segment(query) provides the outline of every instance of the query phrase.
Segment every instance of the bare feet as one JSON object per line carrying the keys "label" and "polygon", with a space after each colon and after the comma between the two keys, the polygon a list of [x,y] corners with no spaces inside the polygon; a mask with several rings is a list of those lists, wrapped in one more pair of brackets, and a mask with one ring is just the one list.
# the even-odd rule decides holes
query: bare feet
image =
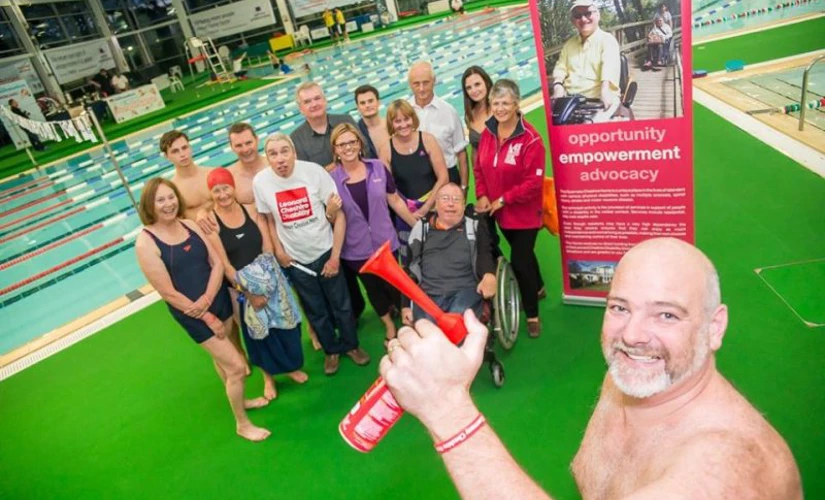
{"label": "bare feet", "polygon": [[245,400],[244,405],[245,409],[249,410],[250,409],[256,409],[264,407],[268,405],[271,398],[263,397],[257,397],[259,398]]}
{"label": "bare feet", "polygon": [[266,381],[264,385],[264,397],[268,402],[277,398],[277,391],[274,380],[270,379],[272,381]]}
{"label": "bare feet", "polygon": [[308,333],[310,337],[314,351],[320,351],[322,347],[313,328],[310,325],[308,328]]}
{"label": "bare feet", "polygon": [[255,442],[261,441],[265,439],[270,436],[271,432],[269,430],[255,426],[250,423],[246,424],[237,426],[237,434],[246,439]]}
{"label": "bare feet", "polygon": [[297,370],[289,373],[288,375],[292,380],[299,384],[303,384],[309,379],[308,374],[301,370]]}

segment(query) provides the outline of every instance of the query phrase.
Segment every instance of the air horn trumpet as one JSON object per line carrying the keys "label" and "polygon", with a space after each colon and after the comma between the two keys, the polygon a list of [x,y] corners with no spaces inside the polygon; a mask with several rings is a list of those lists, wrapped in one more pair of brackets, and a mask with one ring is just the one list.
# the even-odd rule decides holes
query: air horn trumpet
{"label": "air horn trumpet", "polygon": [[[384,381],[380,376],[339,424],[339,431],[345,441],[356,450],[366,453],[372,450],[389,431],[392,426],[400,419],[404,412],[390,392]],[[463,341],[467,334],[462,315],[443,312],[403,270],[393,257],[389,241],[384,243],[362,267],[359,273],[369,273],[379,276],[396,288],[432,317],[451,342],[457,345]]]}

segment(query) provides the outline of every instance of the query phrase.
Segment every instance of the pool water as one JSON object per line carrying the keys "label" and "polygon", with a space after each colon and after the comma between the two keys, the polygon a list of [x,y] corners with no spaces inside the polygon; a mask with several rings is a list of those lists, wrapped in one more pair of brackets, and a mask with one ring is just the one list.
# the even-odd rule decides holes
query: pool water
{"label": "pool water", "polygon": [[[0,326],[0,353],[7,353],[54,329],[114,301],[147,283],[136,263],[132,245],[141,224],[108,157],[98,150],[0,183]],[[380,91],[383,104],[409,95],[405,74],[411,62],[421,59],[432,60],[437,76],[436,93],[464,113],[460,80],[465,67],[476,64],[485,68],[494,80],[505,76],[518,82],[525,97],[540,92],[540,82],[529,12],[521,8],[466,15],[457,20],[435,22],[307,54],[296,68],[308,62],[312,78],[324,87],[331,113],[349,113],[357,118],[352,93],[358,85],[370,83]],[[198,164],[211,167],[228,165],[236,160],[227,143],[226,129],[236,121],[249,121],[261,136],[278,131],[290,132],[303,121],[294,98],[295,87],[308,77],[304,76],[254,91],[211,108],[112,143],[113,151],[137,199],[146,180],[159,175],[171,177],[173,169],[157,149],[160,136],[172,127],[188,133]]]}

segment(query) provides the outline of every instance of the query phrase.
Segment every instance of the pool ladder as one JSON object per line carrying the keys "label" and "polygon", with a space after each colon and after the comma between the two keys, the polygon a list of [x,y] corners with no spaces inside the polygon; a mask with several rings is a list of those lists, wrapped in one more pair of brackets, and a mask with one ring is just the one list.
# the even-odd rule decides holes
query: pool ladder
{"label": "pool ladder", "polygon": [[798,130],[803,132],[805,121],[805,116],[807,107],[807,90],[809,73],[815,64],[824,59],[825,59],[825,54],[817,57],[805,68],[803,75],[800,105],[799,125]]}

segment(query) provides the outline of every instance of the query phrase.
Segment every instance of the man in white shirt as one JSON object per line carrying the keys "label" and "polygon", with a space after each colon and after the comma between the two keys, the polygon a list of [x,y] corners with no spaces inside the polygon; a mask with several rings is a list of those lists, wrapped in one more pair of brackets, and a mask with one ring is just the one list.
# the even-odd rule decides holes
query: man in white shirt
{"label": "man in white shirt", "polygon": [[119,70],[115,70],[115,75],[111,79],[111,83],[117,93],[120,93],[130,89],[130,84],[128,79],[125,75],[121,74]]}
{"label": "man in white shirt", "polygon": [[467,154],[466,148],[468,144],[464,132],[464,127],[462,121],[454,107],[434,94],[434,88],[436,79],[432,66],[429,62],[419,61],[410,66],[408,77],[409,84],[413,94],[409,101],[417,113],[420,123],[419,129],[435,136],[442,150],[448,171],[450,182],[459,184],[466,193],[469,178]]}
{"label": "man in white shirt", "polygon": [[266,216],[272,236],[275,255],[301,299],[308,321],[317,334],[326,355],[324,366],[325,373],[330,376],[337,372],[340,354],[344,353],[360,366],[370,362],[369,355],[359,347],[355,321],[345,279],[340,272],[340,254],[344,239],[346,227],[343,211],[337,211],[330,222],[325,218],[325,201],[338,194],[334,182],[319,164],[296,160],[295,146],[287,134],[275,133],[267,137],[264,148],[270,167],[259,172],[253,179],[253,190],[257,211]]}

